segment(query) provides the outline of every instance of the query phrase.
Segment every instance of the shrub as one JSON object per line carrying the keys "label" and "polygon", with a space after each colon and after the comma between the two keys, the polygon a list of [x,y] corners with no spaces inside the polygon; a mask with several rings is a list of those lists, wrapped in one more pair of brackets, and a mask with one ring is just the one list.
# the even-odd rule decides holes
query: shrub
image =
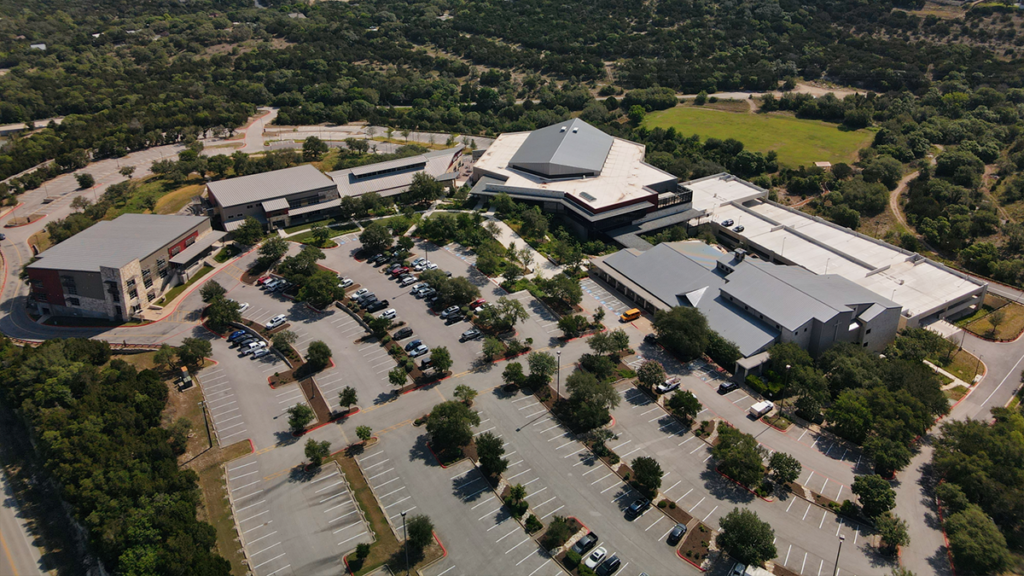
{"label": "shrub", "polygon": [[580,565],[577,570],[578,576],[596,576],[596,573],[592,570],[584,565]]}
{"label": "shrub", "polygon": [[571,571],[581,564],[582,560],[581,556],[575,552],[571,550],[566,552],[566,556],[564,562],[566,568]]}
{"label": "shrub", "polygon": [[356,557],[360,559],[366,558],[370,552],[370,545],[366,543],[359,543],[356,548]]}
{"label": "shrub", "polygon": [[667,501],[663,500],[662,500],[657,503],[658,508],[662,509],[666,508],[668,504]]}
{"label": "shrub", "polygon": [[669,508],[672,509],[676,509],[677,506],[675,502],[674,501],[670,501],[669,504]]}
{"label": "shrub", "polygon": [[535,515],[531,514],[527,519],[525,523],[525,528],[528,533],[532,534],[538,531],[543,528],[543,525],[539,519]]}

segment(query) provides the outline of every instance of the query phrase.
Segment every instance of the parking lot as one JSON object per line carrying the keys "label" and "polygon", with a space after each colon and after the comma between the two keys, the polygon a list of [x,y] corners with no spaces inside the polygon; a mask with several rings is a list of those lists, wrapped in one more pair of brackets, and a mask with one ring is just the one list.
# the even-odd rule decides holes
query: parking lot
{"label": "parking lot", "polygon": [[267,456],[254,455],[231,462],[226,469],[227,483],[235,519],[248,560],[250,570],[258,576],[337,574],[344,571],[342,556],[363,542],[373,542],[373,537],[359,511],[346,482],[336,464],[329,464],[314,473],[305,472],[300,466],[271,473],[276,460]]}
{"label": "parking lot", "polygon": [[[631,387],[623,389],[623,402],[612,412],[616,423],[612,430],[620,437],[608,445],[627,463],[642,455],[655,458],[665,471],[661,491],[694,517],[715,529],[719,528],[721,518],[735,507],[750,509],[756,512],[775,529],[778,555],[776,562],[805,575],[832,574],[835,560],[834,551],[840,535],[846,535],[847,545],[840,561],[840,572],[844,574],[870,574],[876,571],[876,556],[861,533],[862,528],[800,498],[788,494],[773,502],[764,501],[716,472],[710,448],[704,441],[696,437],[639,390]],[[833,495],[843,489],[840,484],[834,483],[835,489],[826,487]],[[808,476],[806,468],[802,480]]]}

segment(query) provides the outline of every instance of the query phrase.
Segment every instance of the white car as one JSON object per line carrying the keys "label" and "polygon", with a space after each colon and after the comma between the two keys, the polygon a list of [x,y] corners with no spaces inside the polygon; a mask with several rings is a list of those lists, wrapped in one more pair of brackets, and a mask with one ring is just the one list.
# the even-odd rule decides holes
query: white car
{"label": "white car", "polygon": [[346,288],[352,285],[353,285],[354,281],[352,279],[348,278],[342,278],[339,285],[340,288]]}
{"label": "white car", "polygon": [[678,389],[680,385],[680,379],[677,377],[670,377],[656,387],[656,391],[660,394],[662,394]]}
{"label": "white car", "polygon": [[364,295],[369,293],[369,290],[366,288],[361,288],[357,290],[351,295],[352,300],[353,299],[357,299],[363,296]]}
{"label": "white car", "polygon": [[269,348],[261,348],[252,354],[252,359],[257,359],[270,354]]}
{"label": "white car", "polygon": [[250,307],[250,303],[245,302],[238,305],[238,310],[240,313],[245,311]]}
{"label": "white car", "polygon": [[411,293],[414,295],[418,295],[418,293],[425,289],[429,287],[429,285],[425,283],[420,283],[412,286]]}
{"label": "white car", "polygon": [[426,264],[424,263],[418,263],[420,264],[413,265],[413,270],[416,272],[421,272],[425,270],[426,268]]}
{"label": "white car", "polygon": [[380,318],[393,319],[396,317],[397,313],[395,309],[388,309],[379,315]]}
{"label": "white car", "polygon": [[584,561],[584,565],[590,569],[594,569],[603,561],[607,554],[605,547],[599,547],[590,554]]}
{"label": "white car", "polygon": [[415,266],[426,261],[426,259],[422,257],[421,257],[412,261],[410,265]]}
{"label": "white car", "polygon": [[283,313],[274,317],[268,321],[265,325],[265,330],[271,330],[278,327],[285,323],[286,317]]}
{"label": "white car", "polygon": [[429,353],[429,348],[421,344],[409,352],[409,356],[413,358]]}
{"label": "white car", "polygon": [[428,262],[425,262],[426,269],[430,270],[434,270],[438,268],[439,267],[435,264],[431,262],[427,261]]}

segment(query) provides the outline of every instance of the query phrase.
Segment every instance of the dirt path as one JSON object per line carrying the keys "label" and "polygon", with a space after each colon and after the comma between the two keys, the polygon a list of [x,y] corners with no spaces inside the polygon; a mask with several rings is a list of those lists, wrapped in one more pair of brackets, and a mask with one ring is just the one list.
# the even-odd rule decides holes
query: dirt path
{"label": "dirt path", "polygon": [[[900,198],[909,185],[909,183],[919,175],[919,170],[902,177],[896,189],[890,194],[889,205],[891,211],[899,223],[916,234],[908,223],[902,210],[900,204]],[[929,163],[933,166],[937,163],[934,155],[929,158]],[[940,153],[944,150],[943,145],[934,145],[938,148]]]}
{"label": "dirt path", "polygon": [[993,164],[985,166],[982,178],[982,185],[981,189],[982,195],[990,201],[995,207],[1000,218],[1008,222],[1013,222],[1009,214],[1005,209],[998,201],[992,193],[993,181],[993,176],[998,169],[996,165]]}

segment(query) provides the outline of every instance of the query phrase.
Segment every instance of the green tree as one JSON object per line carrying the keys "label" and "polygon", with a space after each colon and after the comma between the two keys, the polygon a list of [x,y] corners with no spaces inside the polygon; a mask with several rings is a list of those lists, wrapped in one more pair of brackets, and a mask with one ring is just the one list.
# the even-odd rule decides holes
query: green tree
{"label": "green tree", "polygon": [[582,301],[582,288],[578,281],[564,274],[557,274],[545,283],[544,288],[549,295],[562,301],[570,306],[574,306],[578,304]]}
{"label": "green tree", "polygon": [[200,290],[200,294],[204,303],[209,303],[216,299],[223,298],[226,292],[225,288],[215,280],[211,279],[203,284]]}
{"label": "green tree", "polygon": [[886,186],[889,190],[894,190],[898,185],[899,181],[902,177],[903,167],[902,163],[890,156],[882,155],[868,163],[863,172],[863,177],[866,182],[880,182]]}
{"label": "green tree", "polygon": [[717,537],[716,541],[723,550],[742,564],[759,566],[778,555],[774,542],[774,531],[768,523],[761,520],[755,512],[739,508],[735,508],[720,521],[720,532]]}
{"label": "green tree", "polygon": [[655,313],[653,325],[658,338],[659,343],[687,360],[698,358],[705,352],[709,341],[710,331],[706,319],[702,313],[695,308],[683,307],[674,307],[667,311],[660,310]]}
{"label": "green tree", "polygon": [[179,361],[192,371],[200,366],[205,364],[205,358],[212,355],[212,346],[210,342],[202,339],[189,337],[183,339],[182,345],[177,348],[176,353]]}
{"label": "green tree", "polygon": [[964,510],[948,517],[944,524],[956,567],[960,571],[976,574],[999,574],[1009,566],[1012,560],[1006,544],[1005,538],[991,518],[978,506],[970,505]]}
{"label": "green tree", "polygon": [[76,179],[80,189],[87,189],[93,187],[95,184],[95,180],[93,176],[88,173],[81,172],[74,175]]}
{"label": "green tree", "polygon": [[755,488],[759,486],[764,476],[764,468],[762,462],[764,455],[764,450],[758,444],[754,437],[729,426],[720,426],[718,432],[719,443],[712,448],[712,454],[721,472],[736,481],[750,488]]}
{"label": "green tree", "polygon": [[885,477],[892,477],[897,471],[902,469],[910,463],[912,455],[906,445],[902,442],[879,436],[872,436],[865,441],[864,445],[865,453],[870,456],[874,465],[875,473]]}
{"label": "green tree", "polygon": [[418,556],[422,554],[423,549],[430,544],[433,539],[433,524],[427,516],[423,515],[418,515],[413,517],[407,522],[408,544]]}
{"label": "green tree", "polygon": [[359,237],[359,239],[365,249],[372,253],[376,253],[384,251],[392,245],[392,235],[385,225],[379,221],[374,221],[363,230]]}
{"label": "green tree", "polygon": [[487,360],[491,360],[503,354],[505,350],[505,345],[498,339],[488,335],[484,340],[482,351],[484,356]]}
{"label": "green tree", "polygon": [[311,438],[305,443],[305,454],[314,468],[319,468],[322,464],[324,459],[330,455],[330,447],[331,443],[328,441],[317,441]]}
{"label": "green tree", "polygon": [[337,275],[329,271],[320,269],[311,275],[300,288],[297,295],[298,300],[307,303],[317,309],[324,310],[340,296],[342,289],[338,287]]}
{"label": "green tree", "polygon": [[670,398],[666,401],[666,405],[673,414],[687,422],[691,422],[703,408],[702,404],[697,399],[689,390],[676,390]]}
{"label": "green tree", "polygon": [[852,486],[852,492],[858,496],[864,513],[871,518],[875,518],[895,507],[895,493],[888,481],[876,474],[857,476]]}
{"label": "green tree", "polygon": [[793,368],[800,366],[811,366],[813,362],[809,354],[797,344],[793,343],[777,343],[768,348],[769,358],[769,368],[781,377],[785,377],[788,365],[791,372]]}
{"label": "green tree", "polygon": [[628,117],[631,122],[636,125],[641,125],[646,115],[646,111],[643,106],[637,104],[630,107],[628,113]]}
{"label": "green tree", "polygon": [[346,386],[339,394],[339,405],[347,410],[352,406],[357,404],[358,400],[357,392],[352,386]]}
{"label": "green tree", "polygon": [[555,356],[546,352],[532,352],[527,357],[527,363],[529,367],[531,379],[535,379],[542,384],[548,383],[557,370],[558,366],[558,362]]}
{"label": "green tree", "polygon": [[161,345],[154,355],[153,362],[164,369],[162,370],[169,370],[174,367],[175,349],[166,343]]}
{"label": "green tree", "polygon": [[372,317],[367,321],[367,324],[374,336],[378,338],[383,338],[387,333],[393,323],[392,319],[380,316]]}
{"label": "green tree", "polygon": [[298,337],[297,334],[290,330],[284,330],[274,334],[272,338],[272,346],[284,354],[287,354],[290,348],[290,346],[296,342]]}
{"label": "green tree", "polygon": [[328,366],[332,357],[332,353],[329,347],[323,342],[319,340],[315,340],[309,344],[306,356],[306,360],[313,371],[318,371]]}
{"label": "green tree", "polygon": [[481,471],[485,476],[494,477],[503,473],[508,467],[509,461],[503,457],[505,451],[502,439],[489,431],[483,433],[476,437],[475,443]]}
{"label": "green tree", "polygon": [[205,311],[207,323],[211,329],[217,332],[221,332],[228,328],[231,323],[239,323],[243,319],[237,302],[228,300],[218,297],[209,304]]}
{"label": "green tree", "polygon": [[300,432],[315,418],[315,414],[312,409],[308,405],[299,403],[293,406],[286,411],[289,416],[288,423],[293,432]]}
{"label": "green tree", "polygon": [[568,522],[565,517],[555,515],[544,534],[541,543],[548,551],[553,551],[567,542],[572,535]]}
{"label": "green tree", "polygon": [[896,553],[899,546],[906,546],[910,544],[910,540],[907,523],[891,512],[887,512],[875,519],[875,524],[881,539],[882,548],[892,554]]}
{"label": "green tree", "polygon": [[177,456],[185,453],[187,449],[188,439],[188,435],[191,431],[192,425],[191,421],[182,417],[174,421],[168,429],[170,436],[170,444],[172,449]]}
{"label": "green tree", "polygon": [[558,328],[562,330],[565,338],[573,338],[579,336],[589,325],[587,319],[581,315],[573,315],[569,314],[561,317],[558,321]]}
{"label": "green tree", "polygon": [[781,485],[785,485],[798,479],[802,471],[802,465],[798,459],[786,453],[778,452],[774,452],[769,461],[769,468],[775,482]]}
{"label": "green tree", "polygon": [[430,355],[434,372],[438,374],[444,374],[450,369],[453,363],[449,350],[444,346],[438,346],[431,350]]}
{"label": "green tree", "polygon": [[456,386],[453,394],[455,397],[465,403],[466,405],[471,406],[474,398],[478,395],[477,391],[468,385],[463,384]]}
{"label": "green tree", "polygon": [[406,236],[399,236],[397,243],[400,248],[406,252],[410,251],[414,248],[415,244],[414,240],[410,237]]}
{"label": "green tree", "polygon": [[479,312],[477,319],[481,325],[490,327],[500,332],[509,330],[517,323],[528,319],[529,315],[520,301],[502,296],[496,301]]}
{"label": "green tree", "polygon": [[388,372],[389,381],[393,386],[400,387],[404,386],[407,382],[407,375],[404,369],[400,365]]}
{"label": "green tree", "polygon": [[455,401],[449,401],[434,406],[428,418],[426,426],[433,448],[440,454],[449,454],[469,444],[473,437],[471,427],[479,425],[480,419],[477,413],[461,402]]}
{"label": "green tree", "polygon": [[525,377],[522,364],[518,362],[509,362],[503,371],[502,376],[503,382],[508,386],[520,386],[525,381]]}
{"label": "green tree", "polygon": [[316,136],[310,136],[305,139],[302,148],[303,161],[311,162],[320,160],[324,154],[329,151],[329,145]]}
{"label": "green tree", "polygon": [[260,247],[258,251],[259,259],[263,264],[268,265],[278,261],[288,252],[288,242],[279,236],[274,235],[266,239]]}
{"label": "green tree", "polygon": [[413,180],[405,194],[411,202],[432,201],[441,198],[445,195],[445,186],[425,172],[418,172],[413,176]]}
{"label": "green tree", "polygon": [[578,370],[569,376],[566,380],[566,388],[569,393],[568,408],[570,420],[577,432],[585,432],[606,424],[610,419],[610,410],[619,404],[621,397],[610,382],[599,381],[592,373]]}
{"label": "green tree", "polygon": [[130,179],[134,173],[136,168],[130,165],[126,165],[119,168],[119,174],[125,177]]}
{"label": "green tree", "polygon": [[356,434],[359,439],[364,443],[368,441],[372,436],[372,430],[369,426],[361,425],[356,428]]}
{"label": "green tree", "polygon": [[233,236],[234,240],[240,244],[248,246],[254,245],[262,239],[264,234],[264,230],[262,225],[259,221],[252,217],[246,217],[242,224],[234,231]]}
{"label": "green tree", "polygon": [[331,231],[329,227],[321,223],[318,223],[313,225],[310,229],[311,234],[316,244],[321,247],[325,245],[331,236]]}
{"label": "green tree", "polygon": [[664,472],[657,461],[653,458],[645,456],[635,458],[631,465],[635,482],[639,485],[649,498],[652,498],[657,492],[661,485]]}
{"label": "green tree", "polygon": [[637,371],[638,382],[649,391],[658,385],[665,381],[666,375],[661,363],[655,360],[647,360],[641,365]]}
{"label": "green tree", "polygon": [[826,413],[826,418],[832,431],[843,438],[859,444],[863,442],[874,423],[874,416],[866,398],[859,390],[845,390],[835,400]]}

